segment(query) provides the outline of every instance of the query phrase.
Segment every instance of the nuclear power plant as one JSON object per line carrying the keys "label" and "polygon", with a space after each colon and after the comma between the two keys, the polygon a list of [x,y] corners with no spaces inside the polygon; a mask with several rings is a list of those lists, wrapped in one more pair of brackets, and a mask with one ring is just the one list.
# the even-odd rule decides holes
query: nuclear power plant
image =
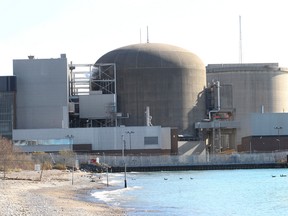
{"label": "nuclear power plant", "polygon": [[140,43],[119,48],[106,53],[93,64],[77,64],[67,61],[65,53],[55,59],[38,59],[30,55],[28,59],[13,60],[13,76],[0,77],[0,134],[13,140],[14,145],[27,152],[41,151],[52,152],[68,149],[78,152],[98,152],[108,154],[119,154],[124,149],[130,154],[160,154],[187,155],[207,153],[214,154],[233,151],[244,152],[268,152],[288,149],[287,139],[288,129],[287,113],[288,107],[288,92],[285,85],[288,80],[288,69],[279,67],[277,63],[240,64],[210,64],[206,66],[198,56],[187,50],[172,45],[152,43]]}
{"label": "nuclear power plant", "polygon": [[205,67],[200,58],[188,51],[181,48],[169,45],[148,43],[142,44],[132,45],[114,50],[102,56],[95,64],[115,63],[117,70],[117,93],[118,105],[117,109],[124,114],[128,114],[130,118],[123,118],[121,124],[128,126],[135,126],[146,125],[146,119],[144,114],[146,106],[150,108],[150,113],[152,117],[151,122],[152,125],[160,125],[163,127],[170,127],[177,128],[179,134],[183,135],[196,136],[194,128],[194,123],[202,120],[205,116],[205,103],[204,90],[206,83],[206,78]]}

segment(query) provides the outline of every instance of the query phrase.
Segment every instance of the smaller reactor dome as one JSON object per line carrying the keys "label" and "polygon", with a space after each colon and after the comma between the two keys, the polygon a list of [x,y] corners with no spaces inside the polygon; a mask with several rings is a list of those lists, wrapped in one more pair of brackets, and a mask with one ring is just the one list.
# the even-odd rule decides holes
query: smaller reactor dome
{"label": "smaller reactor dome", "polygon": [[136,126],[145,125],[146,120],[145,116],[145,112],[147,105],[149,107],[153,125],[159,125],[165,127],[174,127],[178,128],[180,134],[194,135],[194,123],[201,120],[205,117],[205,103],[203,91],[206,84],[206,72],[204,64],[198,56],[185,49],[170,45],[154,43],[143,43],[122,47],[111,51],[101,57],[95,64],[106,63],[116,63],[117,107],[117,111],[124,114],[128,113],[130,118],[123,118],[121,124],[129,126]]}

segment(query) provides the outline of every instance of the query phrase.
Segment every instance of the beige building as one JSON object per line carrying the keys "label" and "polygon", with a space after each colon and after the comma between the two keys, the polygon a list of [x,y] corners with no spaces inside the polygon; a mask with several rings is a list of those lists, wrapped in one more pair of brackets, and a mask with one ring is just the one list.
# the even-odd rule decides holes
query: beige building
{"label": "beige building", "polygon": [[[211,64],[206,67],[207,77],[207,82],[212,83],[216,81],[220,81],[220,97],[218,101],[219,105],[215,112],[229,111],[226,108],[229,107],[230,118],[222,120],[212,119],[209,125],[218,125],[217,127],[220,131],[217,138],[221,140],[219,144],[223,146],[223,132],[228,128],[223,124],[235,123],[234,127],[231,127],[229,138],[231,146],[229,147],[236,149],[236,145],[241,144],[242,137],[250,136],[252,133],[250,125],[250,113],[273,113],[288,112],[288,93],[287,89],[288,77],[288,69],[279,67],[277,63],[264,63],[262,64]],[[227,91],[228,90],[224,87],[231,86],[231,90]],[[222,104],[227,106],[225,107]]]}

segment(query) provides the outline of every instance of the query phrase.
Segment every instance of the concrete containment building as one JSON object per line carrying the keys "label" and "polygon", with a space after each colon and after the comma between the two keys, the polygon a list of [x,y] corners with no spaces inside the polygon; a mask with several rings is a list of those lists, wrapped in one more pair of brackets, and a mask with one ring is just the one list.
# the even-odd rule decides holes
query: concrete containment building
{"label": "concrete containment building", "polygon": [[160,125],[163,127],[174,127],[178,128],[178,133],[189,136],[195,136],[194,123],[201,120],[205,117],[205,98],[203,93],[206,83],[206,78],[205,67],[201,59],[194,54],[184,49],[175,46],[163,44],[146,43],[142,44],[131,45],[116,49],[102,56],[95,64],[115,63],[117,74],[117,106],[118,112],[123,113],[119,123],[128,126],[138,126],[150,124],[147,120],[145,113],[150,110],[151,122],[154,125]]}
{"label": "concrete containment building", "polygon": [[240,127],[236,131],[236,145],[241,143],[241,138],[252,134],[250,124],[251,124],[250,117],[250,113],[273,113],[288,112],[288,93],[287,89],[288,77],[288,70],[284,68],[280,68],[277,63],[264,63],[262,64],[212,64],[207,66],[207,82],[213,82],[213,80],[220,81],[221,86],[231,85],[232,89],[229,93],[232,97],[233,115],[234,120],[240,123]]}

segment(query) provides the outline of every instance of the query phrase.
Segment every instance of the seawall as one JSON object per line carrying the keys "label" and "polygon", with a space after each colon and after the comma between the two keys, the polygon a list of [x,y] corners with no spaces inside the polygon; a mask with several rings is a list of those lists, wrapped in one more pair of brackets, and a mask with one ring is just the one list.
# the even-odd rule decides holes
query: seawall
{"label": "seawall", "polygon": [[[214,165],[199,165],[179,166],[151,166],[131,167],[126,167],[126,171],[129,172],[143,172],[162,171],[178,171],[199,170],[221,170],[242,169],[257,169],[278,168],[287,168],[288,164],[286,163],[267,163],[265,164],[220,164]],[[112,171],[115,172],[124,172],[124,167],[111,167]]]}

